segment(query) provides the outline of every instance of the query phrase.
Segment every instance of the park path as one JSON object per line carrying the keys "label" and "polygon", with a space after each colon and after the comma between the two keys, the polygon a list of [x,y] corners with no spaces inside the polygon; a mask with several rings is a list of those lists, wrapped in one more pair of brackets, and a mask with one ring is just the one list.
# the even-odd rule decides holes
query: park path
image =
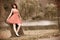
{"label": "park path", "polygon": [[53,25],[57,25],[59,23],[57,21],[53,21],[47,20],[42,20],[38,21],[34,21],[28,22],[30,21],[22,22],[22,26],[46,26]]}
{"label": "park path", "polygon": [[[44,36],[46,36],[46,35],[42,35],[42,34],[47,34],[48,33],[49,34],[51,32],[52,33],[54,32],[54,33],[57,32],[58,30],[40,30],[38,31],[38,30],[35,30],[35,31],[33,30],[33,31],[31,31],[31,33],[34,32],[34,33],[30,35],[30,31],[26,31],[25,34],[28,32],[29,32],[27,35],[24,35],[19,37],[13,37],[7,40],[60,40],[60,36],[56,36],[55,38],[54,36],[51,36],[51,34],[47,36],[50,36],[50,37],[44,37]],[[40,34],[38,34],[38,36],[36,35],[36,33],[39,33],[40,32]],[[42,38],[39,37],[39,35],[41,36],[42,35],[43,37]],[[35,34],[34,36],[33,34]],[[44,32],[44,31],[46,31]],[[42,33],[41,32],[42,32]],[[40,34],[41,34],[41,35]]]}
{"label": "park path", "polygon": [[21,36],[23,37],[16,37],[9,39],[12,40],[60,40],[60,35],[59,37],[55,37],[47,38],[39,38],[41,39],[37,38],[39,39],[34,39],[28,38]]}
{"label": "park path", "polygon": [[37,40],[60,40],[60,36],[58,37],[53,37],[49,38],[39,39]]}

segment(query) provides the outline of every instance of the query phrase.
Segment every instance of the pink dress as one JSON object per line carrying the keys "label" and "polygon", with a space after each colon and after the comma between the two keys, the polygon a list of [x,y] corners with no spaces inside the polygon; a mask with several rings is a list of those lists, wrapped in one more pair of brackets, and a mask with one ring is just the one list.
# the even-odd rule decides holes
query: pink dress
{"label": "pink dress", "polygon": [[15,24],[19,24],[20,23],[21,25],[22,22],[19,16],[19,11],[15,9],[14,8],[12,12],[13,14],[7,21],[8,23]]}

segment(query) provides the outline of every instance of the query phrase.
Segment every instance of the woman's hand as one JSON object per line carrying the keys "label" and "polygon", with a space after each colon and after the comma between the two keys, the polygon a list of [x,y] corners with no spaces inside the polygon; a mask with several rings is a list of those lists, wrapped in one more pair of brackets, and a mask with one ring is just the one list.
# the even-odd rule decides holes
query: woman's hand
{"label": "woman's hand", "polygon": [[8,22],[8,19],[5,21]]}
{"label": "woman's hand", "polygon": [[8,16],[7,21],[9,18]]}

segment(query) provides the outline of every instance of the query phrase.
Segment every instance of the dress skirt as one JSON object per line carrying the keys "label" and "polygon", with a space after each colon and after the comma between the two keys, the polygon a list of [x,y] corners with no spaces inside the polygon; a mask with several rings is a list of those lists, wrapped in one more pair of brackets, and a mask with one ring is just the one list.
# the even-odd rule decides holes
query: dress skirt
{"label": "dress skirt", "polygon": [[15,24],[19,24],[20,23],[21,24],[22,23],[21,18],[17,15],[19,14],[13,14],[7,21],[8,23]]}

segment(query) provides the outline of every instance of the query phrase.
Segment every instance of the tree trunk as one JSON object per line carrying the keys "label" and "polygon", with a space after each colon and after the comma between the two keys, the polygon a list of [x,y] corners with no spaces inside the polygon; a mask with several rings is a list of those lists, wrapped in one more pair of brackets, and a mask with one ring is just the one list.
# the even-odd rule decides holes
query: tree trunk
{"label": "tree trunk", "polygon": [[58,11],[58,16],[57,14],[58,18],[58,26],[60,31],[60,0],[55,0],[57,5]]}

